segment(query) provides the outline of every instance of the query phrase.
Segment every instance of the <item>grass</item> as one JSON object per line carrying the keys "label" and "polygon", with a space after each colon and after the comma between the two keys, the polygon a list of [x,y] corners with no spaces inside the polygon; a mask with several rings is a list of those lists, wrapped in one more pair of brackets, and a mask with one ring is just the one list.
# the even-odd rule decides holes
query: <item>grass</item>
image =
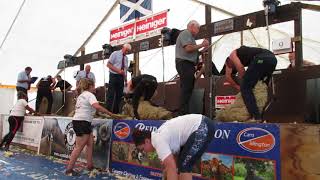
{"label": "grass", "polygon": [[244,177],[242,177],[234,176],[234,180],[244,180]]}

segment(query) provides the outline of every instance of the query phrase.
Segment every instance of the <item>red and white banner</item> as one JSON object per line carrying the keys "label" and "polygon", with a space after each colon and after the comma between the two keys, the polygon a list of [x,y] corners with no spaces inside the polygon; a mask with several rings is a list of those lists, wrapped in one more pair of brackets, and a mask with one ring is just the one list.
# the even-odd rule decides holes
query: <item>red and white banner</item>
{"label": "red and white banner", "polygon": [[215,108],[225,108],[226,106],[234,103],[236,99],[236,96],[215,96]]}
{"label": "red and white banner", "polygon": [[135,24],[133,23],[129,23],[131,24],[128,24],[121,26],[117,28],[112,29],[110,32],[110,45],[113,46],[114,46],[126,43],[131,42],[133,41],[134,33],[134,28]]}
{"label": "red and white banner", "polygon": [[140,40],[151,37],[156,36],[161,34],[161,30],[162,28],[167,26],[167,11],[162,11],[164,12],[161,12],[152,16],[152,17],[145,18],[136,22],[136,35],[135,40]]}
{"label": "red and white banner", "polygon": [[126,24],[110,30],[110,45],[113,46],[121,45],[122,44],[131,42],[135,40],[140,40],[151,37],[156,36],[161,34],[161,30],[162,28],[167,26],[167,14],[168,10],[166,10],[159,13],[149,16],[144,17],[141,19],[128,24]]}

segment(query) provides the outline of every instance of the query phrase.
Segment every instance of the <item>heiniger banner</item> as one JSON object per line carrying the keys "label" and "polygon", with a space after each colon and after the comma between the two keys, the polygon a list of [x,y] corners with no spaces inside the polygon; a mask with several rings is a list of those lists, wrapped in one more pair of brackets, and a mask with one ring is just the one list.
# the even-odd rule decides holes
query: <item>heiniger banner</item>
{"label": "heiniger banner", "polygon": [[[255,179],[280,180],[280,131],[278,125],[274,124],[256,124],[234,123],[217,123],[214,134],[214,138],[205,152],[193,168],[193,179],[224,179],[228,180],[237,179]],[[155,131],[166,121],[150,121],[144,120],[142,121],[114,120],[112,131],[112,145],[111,162],[110,167],[112,172],[124,175],[130,175],[136,179],[162,179],[162,165],[155,152],[149,153],[142,152],[137,149],[132,141],[132,131],[136,128],[143,130]]]}
{"label": "heiniger banner", "polygon": [[167,14],[168,10],[166,10],[155,14],[151,16],[147,16],[133,22],[122,25],[116,28],[110,30],[110,44],[111,46],[115,46],[140,40],[159,35],[161,34],[161,30],[162,28],[167,26]]}

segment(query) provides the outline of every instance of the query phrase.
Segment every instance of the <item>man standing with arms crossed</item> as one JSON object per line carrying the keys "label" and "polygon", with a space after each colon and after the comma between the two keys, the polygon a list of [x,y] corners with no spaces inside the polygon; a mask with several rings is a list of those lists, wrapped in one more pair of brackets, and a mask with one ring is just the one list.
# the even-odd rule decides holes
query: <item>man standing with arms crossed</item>
{"label": "man standing with arms crossed", "polygon": [[107,66],[108,67],[110,72],[109,79],[109,85],[107,93],[106,108],[110,111],[116,114],[120,112],[119,107],[120,102],[123,95],[124,83],[127,83],[127,77],[128,61],[128,57],[125,55],[128,54],[131,49],[131,45],[129,44],[124,44],[121,50],[116,51],[111,54],[108,61]]}
{"label": "man standing with arms crossed", "polygon": [[189,114],[189,101],[191,97],[194,86],[195,78],[194,76],[195,72],[195,67],[198,62],[199,53],[199,49],[208,47],[209,45],[208,40],[204,39],[201,44],[196,45],[195,37],[199,32],[200,26],[198,22],[192,19],[187,25],[187,29],[181,32],[178,37],[176,43],[176,47],[175,51],[176,57],[176,69],[180,77],[180,107],[179,111],[180,115]]}

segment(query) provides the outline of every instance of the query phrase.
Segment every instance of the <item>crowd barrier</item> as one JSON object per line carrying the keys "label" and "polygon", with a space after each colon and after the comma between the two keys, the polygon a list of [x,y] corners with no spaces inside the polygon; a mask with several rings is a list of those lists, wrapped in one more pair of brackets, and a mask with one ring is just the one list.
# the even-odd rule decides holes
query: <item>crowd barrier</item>
{"label": "crowd barrier", "polygon": [[[278,125],[274,124],[254,124],[232,123],[217,123],[213,141],[210,144],[206,152],[196,164],[193,169],[194,179],[227,179],[246,178],[248,175],[257,176],[264,179],[281,179],[280,166],[280,130]],[[156,153],[149,153],[139,152],[132,143],[131,132],[135,128],[153,131],[166,121],[142,121],[116,120],[94,119],[92,124],[94,137],[94,166],[102,168],[110,169],[115,173],[126,175],[131,175],[138,179],[161,179],[163,175],[161,170],[162,166],[158,158]],[[25,120],[22,127],[17,133],[13,141],[15,143],[25,145],[26,148],[34,149],[39,153],[53,156],[64,159],[68,159],[75,144],[75,134],[71,123],[72,119],[68,117],[38,116],[26,116]],[[8,115],[1,115],[2,131],[2,136],[8,132]],[[79,160],[85,163],[85,154],[81,154]]]}
{"label": "crowd barrier", "polygon": [[[213,140],[210,144],[207,150],[201,158],[196,164],[193,169],[194,179],[238,179],[253,178],[255,176],[265,179],[280,179],[280,134],[279,127],[274,124],[254,124],[232,123],[217,123]],[[110,167],[112,171],[125,175],[131,174],[137,179],[162,179],[161,164],[156,153],[145,153],[137,151],[132,142],[131,132],[135,128],[153,131],[157,129],[164,121],[124,121],[118,120],[113,122],[112,146],[111,161]]]}

